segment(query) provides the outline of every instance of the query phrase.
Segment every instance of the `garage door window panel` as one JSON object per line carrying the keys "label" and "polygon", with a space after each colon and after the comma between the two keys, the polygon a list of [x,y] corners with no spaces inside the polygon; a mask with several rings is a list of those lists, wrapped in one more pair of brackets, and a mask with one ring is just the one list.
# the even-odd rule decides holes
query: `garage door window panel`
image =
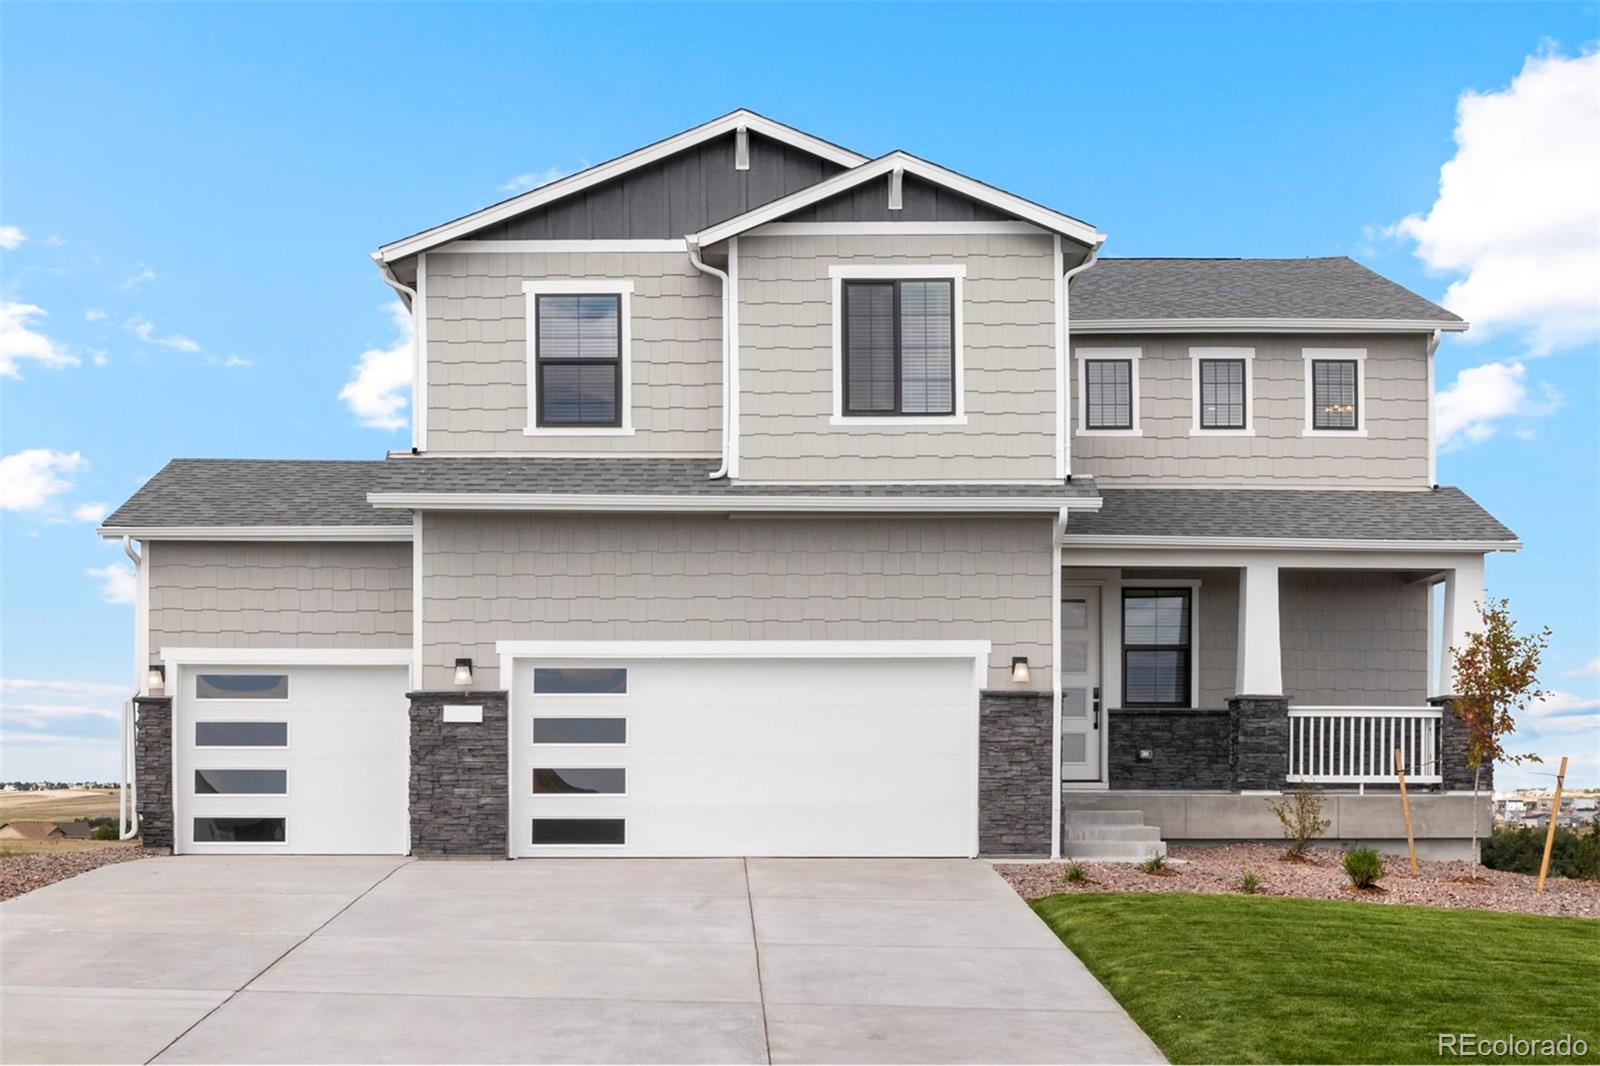
{"label": "garage door window panel", "polygon": [[627,718],[612,716],[580,717],[552,717],[533,718],[532,742],[537,745],[591,745],[618,746],[627,744]]}
{"label": "garage door window panel", "polygon": [[208,748],[264,749],[273,748],[285,748],[289,746],[288,725],[287,721],[196,721],[194,746]]}
{"label": "garage door window panel", "polygon": [[194,770],[194,794],[198,796],[207,795],[263,795],[284,796],[288,794],[287,770],[274,768],[259,769],[253,768],[203,768]]}
{"label": "garage door window panel", "polygon": [[243,843],[256,844],[287,843],[286,819],[281,817],[202,817],[193,819],[193,839],[198,843]]}
{"label": "garage door window panel", "polygon": [[626,842],[626,826],[624,818],[533,818],[532,823],[531,844],[538,846],[624,846]]}
{"label": "garage door window panel", "polygon": [[534,670],[534,691],[536,695],[621,695],[627,693],[628,671],[624,668],[569,668],[541,667]]}
{"label": "garage door window panel", "polygon": [[568,767],[564,768],[534,768],[533,774],[532,792],[536,795],[578,796],[591,795],[626,795],[626,769],[618,767]]}
{"label": "garage door window panel", "polygon": [[195,676],[195,694],[197,700],[264,700],[285,701],[289,700],[289,680],[287,674],[238,674],[200,673]]}

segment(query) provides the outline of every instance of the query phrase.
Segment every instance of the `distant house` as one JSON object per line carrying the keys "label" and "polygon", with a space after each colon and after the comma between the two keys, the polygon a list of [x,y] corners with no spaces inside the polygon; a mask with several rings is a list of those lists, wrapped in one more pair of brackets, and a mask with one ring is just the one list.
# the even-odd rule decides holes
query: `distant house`
{"label": "distant house", "polygon": [[93,826],[87,821],[74,821],[72,822],[60,823],[56,824],[65,838],[83,840],[92,839]]}
{"label": "distant house", "polygon": [[64,839],[67,835],[60,826],[52,822],[42,821],[16,820],[0,825],[0,839],[22,839],[31,840]]}

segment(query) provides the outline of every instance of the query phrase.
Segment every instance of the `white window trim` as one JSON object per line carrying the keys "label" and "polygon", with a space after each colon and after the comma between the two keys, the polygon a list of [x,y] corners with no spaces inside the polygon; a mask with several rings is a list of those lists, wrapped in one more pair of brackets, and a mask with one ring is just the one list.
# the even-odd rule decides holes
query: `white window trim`
{"label": "white window trim", "polygon": [[[1303,353],[1304,370],[1303,375],[1303,401],[1304,418],[1302,436],[1332,438],[1367,438],[1367,415],[1369,403],[1365,365],[1367,350],[1363,348],[1304,348]],[[1314,427],[1313,399],[1314,395],[1312,373],[1313,361],[1332,360],[1354,361],[1356,365],[1357,424],[1354,430],[1318,429]]]}
{"label": "white window trim", "polygon": [[[1124,667],[1126,645],[1123,639],[1123,591],[1129,588],[1154,589],[1190,589],[1190,632],[1189,651],[1190,695],[1189,710],[1200,708],[1199,694],[1200,682],[1200,601],[1202,579],[1177,579],[1173,578],[1143,579],[1122,577],[1118,580],[1116,603],[1117,690],[1119,705],[1126,705],[1126,697],[1122,690],[1122,678]],[[1106,686],[1102,678],[1102,691]]]}
{"label": "white window trim", "polygon": [[[965,406],[964,315],[963,311],[966,264],[890,264],[837,264],[829,267],[832,314],[832,371],[833,395],[829,426],[855,428],[895,426],[908,427],[951,427],[967,425]],[[845,279],[908,280],[951,280],[953,285],[954,414],[931,416],[850,416],[844,414],[842,302],[842,284]]]}
{"label": "white window trim", "polygon": [[[1075,436],[1119,436],[1123,437],[1142,436],[1140,370],[1142,347],[1079,347],[1073,353],[1077,364],[1077,406]],[[1087,429],[1087,399],[1086,362],[1100,360],[1126,360],[1131,362],[1130,375],[1131,397],[1131,429]]]}
{"label": "white window trim", "polygon": [[[540,437],[631,436],[635,431],[632,420],[631,327],[631,298],[635,282],[627,279],[543,279],[524,282],[526,333],[527,417],[523,435]],[[536,331],[537,297],[555,294],[614,294],[620,297],[621,387],[621,425],[617,427],[558,427],[538,425],[538,377],[536,369]]]}
{"label": "white window trim", "polygon": [[[1253,406],[1256,398],[1253,374],[1254,347],[1191,347],[1191,436],[1255,436],[1255,424]],[[1201,360],[1238,360],[1244,363],[1244,425],[1243,429],[1229,428],[1206,428],[1201,425]]]}

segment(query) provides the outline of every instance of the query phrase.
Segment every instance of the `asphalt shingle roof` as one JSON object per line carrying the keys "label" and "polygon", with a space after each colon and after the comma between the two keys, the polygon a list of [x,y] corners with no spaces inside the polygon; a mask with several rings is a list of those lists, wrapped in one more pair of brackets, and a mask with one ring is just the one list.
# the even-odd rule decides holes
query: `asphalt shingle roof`
{"label": "asphalt shingle roof", "polygon": [[1112,320],[1256,318],[1399,320],[1456,323],[1462,319],[1347,257],[1279,259],[1105,258],[1071,282],[1073,322]]}
{"label": "asphalt shingle roof", "polygon": [[372,490],[385,461],[194,459],[174,459],[104,521],[105,528],[245,526],[409,526],[409,513],[373,509],[366,501],[366,494]]}
{"label": "asphalt shingle roof", "polygon": [[770,496],[1093,498],[1096,492],[1091,480],[1078,480],[1068,484],[1031,485],[999,484],[897,485],[755,485],[707,479],[718,463],[712,459],[652,458],[525,458],[423,457],[391,459],[387,464],[374,491],[396,493],[509,493],[598,495],[672,495],[737,498]]}
{"label": "asphalt shingle roof", "polygon": [[1097,512],[1074,513],[1067,522],[1066,538],[1097,536],[1298,538],[1324,540],[1515,541],[1515,534],[1458,488],[1444,487],[1429,491],[1375,490],[1101,488],[1102,508]]}

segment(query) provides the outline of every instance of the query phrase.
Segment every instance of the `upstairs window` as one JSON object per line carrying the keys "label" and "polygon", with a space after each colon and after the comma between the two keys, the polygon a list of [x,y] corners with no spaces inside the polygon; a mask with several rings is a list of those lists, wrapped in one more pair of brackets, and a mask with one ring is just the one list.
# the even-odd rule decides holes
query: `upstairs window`
{"label": "upstairs window", "polygon": [[1134,426],[1133,412],[1134,402],[1134,362],[1130,359],[1088,359],[1084,361],[1085,428],[1093,430],[1131,430]]}
{"label": "upstairs window", "polygon": [[956,326],[956,284],[952,278],[844,280],[841,287],[843,414],[847,416],[953,416],[957,413]]}
{"label": "upstairs window", "polygon": [[1313,392],[1312,405],[1314,430],[1356,430],[1358,423],[1358,410],[1357,363],[1352,360],[1313,360],[1311,365]]}
{"label": "upstairs window", "polygon": [[1365,349],[1305,349],[1306,433],[1312,435],[1336,435],[1365,436]]}
{"label": "upstairs window", "polygon": [[614,294],[537,295],[536,319],[537,327],[536,356],[539,402],[538,423],[542,426],[621,426],[621,296]]}
{"label": "upstairs window", "polygon": [[1252,431],[1251,402],[1253,389],[1252,374],[1254,349],[1239,347],[1194,347],[1189,350],[1192,362],[1193,416],[1192,432],[1200,434],[1247,435]]}

